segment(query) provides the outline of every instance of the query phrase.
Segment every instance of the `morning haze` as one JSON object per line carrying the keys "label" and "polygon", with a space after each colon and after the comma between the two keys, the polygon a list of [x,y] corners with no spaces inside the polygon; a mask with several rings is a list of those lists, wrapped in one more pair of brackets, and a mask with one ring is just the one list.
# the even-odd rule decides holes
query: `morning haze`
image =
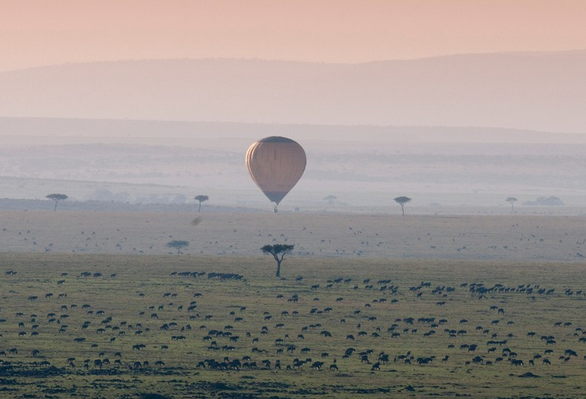
{"label": "morning haze", "polygon": [[128,0],[31,0],[0,3],[0,184],[0,397],[15,398],[123,397],[130,399],[210,398],[280,399],[301,397],[372,398],[466,397],[481,398],[582,398],[586,376],[585,273],[586,155],[586,2],[579,0],[246,0]]}
{"label": "morning haze", "polygon": [[[414,193],[423,212],[437,212],[438,204],[452,210],[479,205],[507,208],[504,199],[513,193],[525,202],[544,196],[562,196],[568,206],[582,206],[585,186],[581,166],[586,125],[581,105],[586,103],[585,51],[549,53],[514,53],[450,56],[408,61],[388,61],[353,65],[225,59],[103,62],[34,68],[0,74],[0,102],[5,113],[14,117],[1,119],[4,146],[18,145],[18,151],[6,150],[4,160],[6,177],[99,182],[95,190],[69,188],[76,200],[91,199],[109,183],[136,185],[131,189],[119,189],[129,201],[143,202],[151,196],[143,185],[154,184],[169,198],[190,200],[191,192],[200,188],[211,193],[217,204],[230,205],[234,197],[228,189],[239,190],[240,205],[264,201],[242,168],[243,155],[252,141],[271,135],[291,136],[300,141],[310,155],[307,172],[294,191],[303,193],[288,208],[318,208],[326,195],[336,195],[348,210],[385,209],[394,192]],[[11,197],[40,198],[33,191],[11,188]],[[368,194],[365,199],[353,200],[355,190]],[[127,194],[129,190],[145,194]]]}
{"label": "morning haze", "polygon": [[100,199],[105,188],[112,192],[112,198],[133,202],[189,202],[197,191],[206,191],[216,205],[262,207],[268,203],[247,176],[242,155],[256,138],[277,135],[294,137],[306,148],[308,164],[303,178],[283,203],[283,209],[324,209],[326,195],[338,196],[336,210],[392,212],[391,201],[395,193],[417,193],[413,206],[423,213],[478,212],[477,205],[508,212],[504,199],[512,193],[523,202],[550,195],[561,197],[570,208],[583,206],[584,177],[580,171],[585,143],[581,135],[565,135],[509,129],[296,125],[61,119],[27,118],[2,118],[0,126],[7,134],[4,138],[1,162],[8,197],[34,199],[44,198],[37,186],[39,179],[49,179],[65,186],[74,200]]}
{"label": "morning haze", "polygon": [[[224,59],[135,61],[63,65],[0,73],[0,105],[3,116],[38,117],[239,122],[284,124],[501,127],[561,133],[586,133],[586,117],[581,106],[586,102],[586,51],[550,53],[514,53],[448,56],[404,61],[384,61],[359,64],[336,64]],[[36,86],[43,90],[29,90]]]}

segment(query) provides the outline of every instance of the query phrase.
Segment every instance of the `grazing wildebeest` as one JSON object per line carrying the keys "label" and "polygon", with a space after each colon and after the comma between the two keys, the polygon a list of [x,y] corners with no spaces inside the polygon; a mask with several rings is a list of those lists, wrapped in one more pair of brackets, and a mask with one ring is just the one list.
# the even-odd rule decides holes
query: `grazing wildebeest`
{"label": "grazing wildebeest", "polygon": [[565,351],[565,355],[570,356],[578,357],[577,352],[573,351],[575,350],[568,349]]}

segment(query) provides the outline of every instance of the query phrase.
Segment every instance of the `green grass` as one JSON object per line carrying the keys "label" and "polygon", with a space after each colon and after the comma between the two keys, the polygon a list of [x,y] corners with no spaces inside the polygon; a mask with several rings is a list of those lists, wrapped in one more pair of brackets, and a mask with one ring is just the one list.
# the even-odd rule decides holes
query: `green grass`
{"label": "green grass", "polygon": [[[575,292],[586,288],[582,264],[575,263],[402,260],[294,257],[284,259],[282,272],[286,279],[274,279],[275,263],[270,257],[169,256],[5,253],[0,256],[0,319],[0,350],[18,349],[1,357],[0,386],[3,398],[42,397],[138,397],[140,393],[157,393],[171,397],[280,397],[426,397],[466,395],[476,398],[509,398],[532,397],[580,398],[586,374],[586,343],[578,343],[586,324],[583,311],[586,297]],[[210,358],[220,362],[225,358],[242,360],[245,355],[257,362],[257,369],[217,370],[197,367],[198,363]],[[245,277],[241,280],[214,280],[170,275],[182,271],[237,273]],[[227,336],[213,336],[218,347],[233,346],[233,350],[212,351],[203,339],[212,330],[229,331],[241,339],[232,343]],[[470,283],[482,283],[488,288],[500,283],[513,290],[476,295],[469,293]],[[519,285],[556,289],[551,295],[519,292]],[[509,347],[526,365],[514,367],[501,352]],[[391,361],[372,372],[372,365],[380,352],[388,353]],[[507,343],[489,354],[487,341],[507,339]],[[293,370],[285,370],[296,359],[312,358],[311,362]],[[397,293],[381,289],[380,279],[390,279]],[[535,353],[551,359],[551,365],[544,365],[539,358],[530,366]],[[361,362],[358,352],[370,349],[369,364]],[[450,338],[445,329],[466,330],[466,334]],[[560,358],[568,348],[578,352],[566,362]],[[417,365],[417,358],[435,356],[431,364]],[[543,335],[555,336],[556,344],[548,345],[539,337]],[[127,365],[147,361],[149,366],[133,370]],[[450,292],[432,293],[437,286],[454,287]],[[387,330],[395,323],[400,336],[393,338]],[[94,360],[110,359],[110,365],[95,367]],[[411,365],[393,358],[409,353]],[[357,350],[349,359],[342,358],[349,346]],[[460,347],[465,344],[479,346],[474,353]],[[339,277],[352,280],[348,283],[327,283]],[[293,353],[277,351],[289,345],[297,347]],[[324,361],[322,370],[311,369],[315,361]],[[261,368],[261,360],[271,360],[271,369]],[[435,318],[436,328],[419,318]],[[481,355],[484,364],[466,363]],[[422,282],[430,282],[430,286],[410,291]],[[197,309],[187,311],[190,301],[197,301]],[[504,315],[490,309],[491,305],[504,309]],[[161,325],[175,323],[177,327],[161,330]],[[540,378],[520,378],[529,371]],[[371,278],[372,289],[365,288],[365,278]],[[274,370],[275,360],[281,361],[282,370]],[[328,369],[335,359],[339,371]],[[146,345],[142,350],[132,350],[137,343]],[[296,293],[299,302],[287,301]],[[311,348],[307,354],[300,354],[302,348]],[[74,338],[85,338],[85,342],[75,343]],[[81,328],[85,321],[91,322],[87,329]],[[173,340],[172,336],[185,336],[183,340]],[[413,326],[403,320],[413,317]],[[72,367],[66,360],[76,358]],[[331,338],[320,334],[329,330]],[[354,342],[345,338],[352,333]],[[436,334],[423,336],[434,329]],[[532,330],[536,337],[526,336]]]}

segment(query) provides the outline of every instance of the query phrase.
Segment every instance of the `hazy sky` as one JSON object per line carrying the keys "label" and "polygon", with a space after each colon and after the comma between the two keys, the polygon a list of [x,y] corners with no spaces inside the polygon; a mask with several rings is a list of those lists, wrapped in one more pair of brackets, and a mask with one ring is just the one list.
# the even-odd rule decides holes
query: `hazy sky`
{"label": "hazy sky", "polygon": [[0,71],[52,64],[129,59],[227,57],[354,63],[375,60],[415,58],[445,54],[512,51],[548,51],[586,49],[586,0],[155,0],[0,0]]}

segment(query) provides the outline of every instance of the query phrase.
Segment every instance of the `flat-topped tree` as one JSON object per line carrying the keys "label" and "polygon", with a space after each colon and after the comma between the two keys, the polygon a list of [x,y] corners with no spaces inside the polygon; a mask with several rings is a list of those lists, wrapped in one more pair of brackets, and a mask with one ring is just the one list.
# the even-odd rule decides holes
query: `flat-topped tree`
{"label": "flat-topped tree", "polygon": [[405,204],[411,201],[411,198],[404,196],[399,196],[401,197],[397,197],[393,200],[396,202],[401,206],[402,212],[402,216],[405,216],[404,209]]}
{"label": "flat-topped tree", "polygon": [[209,200],[209,196],[205,195],[197,195],[194,199],[199,202],[198,210],[198,214],[200,212],[201,208],[201,204],[206,201]]}
{"label": "flat-topped tree", "polygon": [[57,208],[58,202],[62,200],[66,200],[68,197],[67,195],[63,194],[54,193],[46,196],[46,198],[53,200],[55,203],[54,210],[58,209]]}
{"label": "flat-topped tree", "polygon": [[182,249],[190,245],[188,241],[178,240],[173,240],[167,243],[167,247],[171,248],[176,249],[178,254],[180,254]]}
{"label": "flat-topped tree", "polygon": [[514,197],[507,197],[505,201],[510,203],[511,205],[511,212],[514,212],[514,203],[518,200]]}
{"label": "flat-topped tree", "polygon": [[280,277],[281,264],[285,255],[290,253],[294,249],[294,245],[278,244],[273,245],[266,245],[261,248],[263,253],[272,255],[277,262],[277,266],[276,277]]}

